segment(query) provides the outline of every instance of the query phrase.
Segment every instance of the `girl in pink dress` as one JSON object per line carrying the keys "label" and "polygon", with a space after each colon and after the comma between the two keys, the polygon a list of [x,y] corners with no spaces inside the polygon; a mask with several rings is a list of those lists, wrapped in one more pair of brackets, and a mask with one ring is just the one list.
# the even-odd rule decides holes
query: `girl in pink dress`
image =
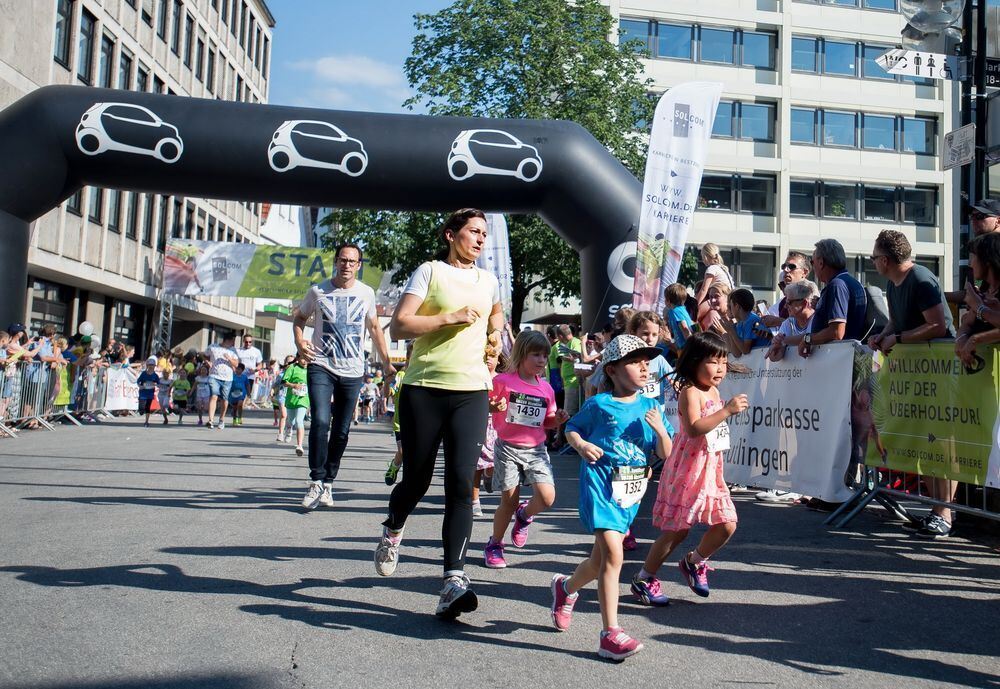
{"label": "girl in pink dress", "polygon": [[723,476],[723,453],[729,449],[729,431],[726,419],[747,410],[747,395],[737,395],[723,404],[718,389],[727,372],[728,347],[717,333],[696,333],[687,341],[677,364],[674,384],[678,391],[680,429],[674,439],[671,453],[663,468],[653,509],[653,524],[663,531],[651,547],[642,570],[633,578],[632,591],[639,600],[648,605],[665,605],[669,600],[662,592],[656,573],[667,557],[684,541],[694,524],[705,524],[709,527],[696,548],[680,560],[679,566],[686,583],[698,596],[709,596],[707,560],[727,542],[736,530],[737,515]]}

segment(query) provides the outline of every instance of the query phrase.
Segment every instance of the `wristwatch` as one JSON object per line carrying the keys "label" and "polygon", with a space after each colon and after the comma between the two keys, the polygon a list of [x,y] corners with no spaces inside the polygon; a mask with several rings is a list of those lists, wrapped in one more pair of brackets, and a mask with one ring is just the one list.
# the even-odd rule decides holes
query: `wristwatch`
{"label": "wristwatch", "polygon": [[985,304],[981,304],[977,309],[976,314],[976,318],[981,321],[984,321],[983,315],[987,308]]}
{"label": "wristwatch", "polygon": [[804,336],[803,341],[807,346],[811,346],[812,340],[812,333],[808,333]]}

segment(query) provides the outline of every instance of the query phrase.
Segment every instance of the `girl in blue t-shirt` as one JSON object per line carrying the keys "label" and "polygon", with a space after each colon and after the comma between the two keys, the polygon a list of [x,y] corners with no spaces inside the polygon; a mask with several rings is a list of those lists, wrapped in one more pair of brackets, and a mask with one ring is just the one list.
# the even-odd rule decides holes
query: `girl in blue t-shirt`
{"label": "girl in blue t-shirt", "polygon": [[585,528],[595,536],[592,554],[578,566],[572,576],[555,575],[552,581],[553,602],[551,612],[554,625],[560,630],[568,629],[579,589],[597,579],[603,627],[597,654],[619,661],[640,651],[643,645],[625,633],[618,624],[617,614],[624,536],[636,514],[650,475],[648,457],[653,454],[665,459],[671,452],[671,430],[656,400],[642,395],[641,390],[649,382],[649,362],[659,356],[659,351],[633,335],[624,334],[615,338],[604,352],[604,373],[612,383],[613,391],[592,396],[566,426],[567,443],[581,456],[579,514]]}
{"label": "girl in blue t-shirt", "polygon": [[232,410],[233,422],[234,426],[241,426],[243,422],[244,405],[248,395],[251,384],[249,377],[246,373],[246,368],[244,364],[240,363],[235,370],[229,395],[229,403]]}

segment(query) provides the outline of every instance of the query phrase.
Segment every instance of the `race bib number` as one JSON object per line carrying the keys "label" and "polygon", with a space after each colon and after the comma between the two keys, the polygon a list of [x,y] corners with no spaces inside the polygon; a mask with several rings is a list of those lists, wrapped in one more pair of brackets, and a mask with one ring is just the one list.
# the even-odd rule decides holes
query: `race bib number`
{"label": "race bib number", "polygon": [[303,384],[298,384],[292,386],[293,393],[298,396],[305,396],[308,392],[307,385]]}
{"label": "race bib number", "polygon": [[651,379],[641,390],[641,394],[645,397],[655,399],[659,399],[661,391],[661,384],[659,380]]}
{"label": "race bib number", "polygon": [[151,390],[156,388],[156,383],[151,381],[145,381],[143,384],[143,389],[146,390]]}
{"label": "race bib number", "polygon": [[510,396],[506,419],[507,423],[533,427],[541,427],[545,417],[547,407],[545,398],[528,394],[512,392]]}
{"label": "race bib number", "polygon": [[708,451],[713,453],[727,451],[730,449],[730,432],[728,423],[722,422],[714,429],[706,435],[707,445]]}
{"label": "race bib number", "polygon": [[612,477],[612,498],[619,507],[626,508],[632,507],[640,502],[648,486],[646,475],[647,466],[620,466],[615,468]]}
{"label": "race bib number", "polygon": [[230,398],[234,400],[238,400],[243,399],[244,395],[243,390],[235,390],[230,392]]}

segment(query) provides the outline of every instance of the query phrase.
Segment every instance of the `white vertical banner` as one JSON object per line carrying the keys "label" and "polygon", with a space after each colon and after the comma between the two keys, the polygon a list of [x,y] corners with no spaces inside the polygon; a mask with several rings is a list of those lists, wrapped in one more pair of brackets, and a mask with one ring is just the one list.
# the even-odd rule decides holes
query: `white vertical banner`
{"label": "white vertical banner", "polygon": [[488,226],[488,231],[486,243],[476,263],[479,268],[492,272],[498,279],[505,320],[509,322],[511,314],[512,292],[512,272],[510,256],[508,230],[505,218],[502,214],[488,213],[486,217]]}
{"label": "white vertical banner", "polygon": [[107,369],[107,385],[105,403],[103,408],[108,411],[123,410],[137,411],[138,407],[138,396],[139,388],[136,382],[138,374],[134,371],[127,367],[112,366]]}
{"label": "white vertical banner", "polygon": [[677,85],[665,93],[658,102],[652,126],[644,181],[633,292],[633,307],[661,313],[665,305],[664,288],[676,281],[686,240],[694,218],[707,150],[722,89],[722,83],[706,82],[692,82]]}

